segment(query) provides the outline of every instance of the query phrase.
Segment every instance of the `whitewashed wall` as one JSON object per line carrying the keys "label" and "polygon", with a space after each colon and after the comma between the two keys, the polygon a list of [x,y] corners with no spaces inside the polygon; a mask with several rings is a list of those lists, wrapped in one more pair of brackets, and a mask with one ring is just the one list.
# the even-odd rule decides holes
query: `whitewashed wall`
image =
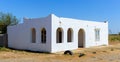
{"label": "whitewashed wall", "polygon": [[[85,38],[84,47],[88,47],[102,45],[108,45],[108,23],[100,22],[95,22],[82,20],[72,19],[68,18],[58,17],[53,14],[52,15],[52,52],[62,51],[67,50],[77,49],[78,47],[78,33],[80,29],[83,29],[85,32]],[[56,43],[56,31],[58,27],[59,29],[59,27],[63,29],[64,39],[63,38],[63,43]],[[67,40],[67,30],[70,28],[74,29],[73,30],[73,42],[68,43]],[[100,41],[95,41],[95,29],[98,28],[100,29]]]}
{"label": "whitewashed wall", "polygon": [[[49,17],[43,18],[29,19],[25,19],[23,24],[19,24],[15,26],[9,26],[8,29],[8,46],[12,48],[21,49],[31,50],[35,51],[50,52],[51,50],[51,42],[50,44],[51,40],[51,15],[47,16]],[[41,29],[44,28],[45,28],[47,32],[46,31],[47,34],[46,35],[47,37],[46,44],[41,43]],[[31,29],[34,28],[36,29],[36,43],[32,43],[31,40]]]}
{"label": "whitewashed wall", "polygon": [[[51,53],[55,52],[67,50],[71,50],[79,48],[78,47],[78,32],[81,28],[82,29],[85,31],[85,42],[84,47],[88,47],[102,45],[108,45],[108,23],[100,22],[95,22],[82,20],[72,19],[68,18],[58,17],[53,14],[49,15],[48,17],[42,18],[28,19],[24,19],[24,23],[23,24],[19,24],[14,26],[9,26],[8,29],[8,46],[14,48],[19,49],[23,49],[36,51],[49,52],[53,52]],[[64,36],[63,43],[56,43],[56,31],[58,27],[59,29],[59,27],[63,29]],[[46,44],[42,44],[41,41],[41,29],[44,28],[45,28],[47,33],[47,35],[46,33],[47,39]],[[73,42],[68,43],[67,40],[67,32],[68,28],[72,28],[73,30]],[[36,30],[36,43],[31,43],[31,28],[35,28]],[[100,30],[100,41],[95,41],[95,31],[93,31],[97,28],[101,29]],[[61,21],[61,25],[60,23]]]}

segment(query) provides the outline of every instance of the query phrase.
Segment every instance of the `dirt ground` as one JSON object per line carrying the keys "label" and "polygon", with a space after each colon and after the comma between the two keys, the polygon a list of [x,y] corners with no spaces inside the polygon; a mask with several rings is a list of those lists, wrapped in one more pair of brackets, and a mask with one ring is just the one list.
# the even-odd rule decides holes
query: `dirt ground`
{"label": "dirt ground", "polygon": [[[119,43],[115,42],[117,43],[110,43],[110,45],[108,46],[100,46],[88,48],[80,48],[76,50],[72,51],[75,53],[72,55],[64,55],[63,52],[59,52],[54,54],[40,53],[31,52],[21,51],[11,50],[13,51],[0,51],[0,62],[120,62],[120,43],[118,42]],[[85,55],[81,57],[79,57],[80,52],[81,53],[84,53]]]}

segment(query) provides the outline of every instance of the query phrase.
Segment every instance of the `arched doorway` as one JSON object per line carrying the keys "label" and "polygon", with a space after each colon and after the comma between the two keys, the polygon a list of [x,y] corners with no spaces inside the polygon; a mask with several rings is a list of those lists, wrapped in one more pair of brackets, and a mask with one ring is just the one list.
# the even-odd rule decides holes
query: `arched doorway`
{"label": "arched doorway", "polygon": [[83,29],[80,29],[78,32],[78,47],[84,47],[85,39],[85,33]]}

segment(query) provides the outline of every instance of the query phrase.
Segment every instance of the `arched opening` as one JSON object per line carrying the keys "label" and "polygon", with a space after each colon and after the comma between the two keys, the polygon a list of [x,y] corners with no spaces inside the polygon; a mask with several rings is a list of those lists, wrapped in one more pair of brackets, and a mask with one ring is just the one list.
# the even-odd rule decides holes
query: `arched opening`
{"label": "arched opening", "polygon": [[32,40],[31,39],[32,43],[35,43],[36,41],[36,32],[35,28],[33,28],[31,29],[32,35],[31,34]]}
{"label": "arched opening", "polygon": [[62,43],[63,41],[63,32],[62,28],[58,28],[56,34],[56,43]]}
{"label": "arched opening", "polygon": [[84,47],[85,39],[85,33],[83,29],[80,29],[78,33],[78,47]]}
{"label": "arched opening", "polygon": [[44,28],[42,28],[41,33],[41,43],[46,43],[46,29]]}
{"label": "arched opening", "polygon": [[71,28],[69,28],[67,32],[67,42],[72,42],[73,40],[73,33]]}

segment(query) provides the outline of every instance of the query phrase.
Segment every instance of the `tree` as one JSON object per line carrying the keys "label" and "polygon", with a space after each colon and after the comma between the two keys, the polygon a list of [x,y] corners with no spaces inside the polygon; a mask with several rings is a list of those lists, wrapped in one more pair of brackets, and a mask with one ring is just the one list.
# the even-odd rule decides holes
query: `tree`
{"label": "tree", "polygon": [[120,35],[120,32],[117,34]]}
{"label": "tree", "polygon": [[11,15],[13,14],[8,13],[4,13],[0,12],[0,30],[2,34],[7,33],[7,26],[10,26],[15,25],[19,23],[18,18],[17,20],[16,16]]}

